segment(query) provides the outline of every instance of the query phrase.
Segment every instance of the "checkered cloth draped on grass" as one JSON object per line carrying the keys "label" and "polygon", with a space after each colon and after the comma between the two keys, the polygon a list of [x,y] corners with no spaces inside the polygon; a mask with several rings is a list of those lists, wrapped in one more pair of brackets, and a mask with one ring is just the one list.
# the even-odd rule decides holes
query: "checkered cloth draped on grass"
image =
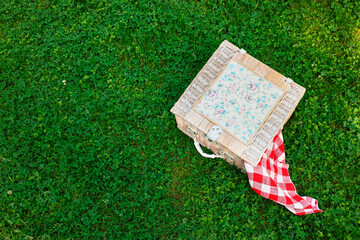
{"label": "checkered cloth draped on grass", "polygon": [[299,196],[293,183],[290,178],[288,171],[289,165],[285,163],[285,156],[283,136],[282,136],[281,129],[275,137],[272,145],[265,152],[256,168],[245,162],[245,165],[249,180],[251,186],[255,192],[262,196],[285,206],[288,210],[297,215],[312,214],[310,213],[323,212],[319,209],[317,200],[308,196],[303,197]]}

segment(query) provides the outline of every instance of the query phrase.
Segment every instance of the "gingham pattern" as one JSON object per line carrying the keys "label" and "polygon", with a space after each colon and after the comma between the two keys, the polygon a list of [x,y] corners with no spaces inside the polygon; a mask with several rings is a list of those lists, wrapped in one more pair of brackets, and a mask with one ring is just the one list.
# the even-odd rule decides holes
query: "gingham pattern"
{"label": "gingham pattern", "polygon": [[282,136],[281,129],[275,137],[272,145],[265,151],[259,164],[255,167],[245,162],[245,166],[251,186],[255,192],[262,196],[285,206],[288,210],[297,215],[312,214],[310,213],[323,212],[319,209],[317,200],[308,196],[303,197],[299,196],[293,183],[290,178],[288,171],[289,165],[285,163],[285,156],[283,136]]}

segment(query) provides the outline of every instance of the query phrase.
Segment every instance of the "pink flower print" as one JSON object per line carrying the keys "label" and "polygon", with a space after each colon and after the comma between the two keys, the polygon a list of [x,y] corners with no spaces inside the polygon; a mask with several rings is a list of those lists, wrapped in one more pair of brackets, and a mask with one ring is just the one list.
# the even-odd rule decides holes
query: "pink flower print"
{"label": "pink flower print", "polygon": [[261,102],[259,102],[257,108],[265,108],[269,105],[268,104]]}
{"label": "pink flower print", "polygon": [[250,85],[250,90],[254,90],[253,91],[257,89],[256,84],[252,83]]}
{"label": "pink flower print", "polygon": [[217,114],[221,115],[222,114],[226,111],[222,108],[221,108],[217,110]]}
{"label": "pink flower print", "polygon": [[209,97],[214,97],[215,95],[215,91],[211,89],[210,89],[208,93]]}
{"label": "pink flower print", "polygon": [[247,94],[245,97],[246,100],[250,100],[251,99],[251,95]]}
{"label": "pink flower print", "polygon": [[237,88],[236,84],[231,84],[229,88],[231,93],[231,94],[235,94],[236,93],[238,88]]}
{"label": "pink flower print", "polygon": [[227,123],[229,127],[231,127],[235,126],[239,124],[239,121],[236,119],[229,119]]}

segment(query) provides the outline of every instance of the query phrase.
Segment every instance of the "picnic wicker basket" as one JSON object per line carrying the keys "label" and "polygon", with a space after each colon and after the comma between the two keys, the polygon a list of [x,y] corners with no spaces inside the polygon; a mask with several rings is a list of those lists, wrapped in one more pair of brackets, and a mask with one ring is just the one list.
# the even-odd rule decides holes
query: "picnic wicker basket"
{"label": "picnic wicker basket", "polygon": [[[175,115],[178,128],[194,140],[195,146],[201,155],[211,158],[220,157],[244,170],[244,160],[255,167],[259,162],[263,154],[278,132],[288,120],[304,94],[306,89],[282,75],[248,54],[244,50],[237,47],[225,40],[207,62],[170,111]],[[207,154],[202,151],[200,144],[212,150],[213,155]]]}

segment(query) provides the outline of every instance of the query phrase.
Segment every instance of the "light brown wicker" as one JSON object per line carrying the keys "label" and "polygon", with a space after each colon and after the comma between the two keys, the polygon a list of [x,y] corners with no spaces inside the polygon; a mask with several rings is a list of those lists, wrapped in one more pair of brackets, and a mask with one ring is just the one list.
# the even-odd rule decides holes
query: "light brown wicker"
{"label": "light brown wicker", "polygon": [[[229,163],[234,164],[245,171],[243,160],[254,166],[258,165],[262,155],[277,133],[289,119],[305,92],[305,89],[290,79],[285,77],[253,57],[248,54],[244,50],[237,47],[225,40],[215,52],[175,104],[171,111],[175,116],[178,128],[190,137],[195,139],[202,145],[210,149],[219,157],[226,159]],[[197,103],[202,99],[205,94],[213,85],[232,60],[240,65],[283,91],[283,94],[262,122],[256,132],[250,140],[246,142],[240,140],[239,137],[229,132],[220,124],[211,119],[205,115],[200,113],[196,108]],[[215,125],[222,127],[222,134],[214,142],[206,138],[210,128]]]}

